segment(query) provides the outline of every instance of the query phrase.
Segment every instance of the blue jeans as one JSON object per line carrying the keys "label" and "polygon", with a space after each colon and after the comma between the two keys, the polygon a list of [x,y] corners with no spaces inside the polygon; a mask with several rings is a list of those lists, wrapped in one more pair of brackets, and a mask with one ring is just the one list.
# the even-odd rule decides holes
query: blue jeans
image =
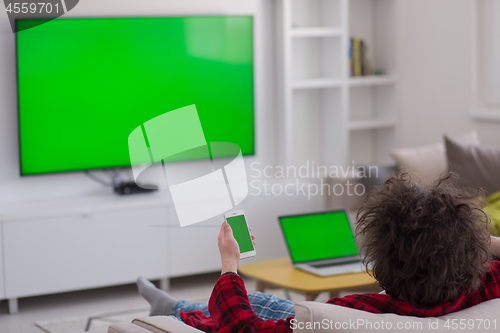
{"label": "blue jeans", "polygon": [[[294,306],[294,302],[287,300],[281,299],[273,295],[261,293],[262,292],[253,292],[248,294],[249,301],[254,311],[258,317],[264,320],[272,319],[274,320],[285,319],[291,316],[295,317]],[[205,316],[210,316],[207,303],[193,303],[186,301],[180,301],[176,304],[174,316],[180,319],[180,312],[190,312],[196,310],[201,310]]]}

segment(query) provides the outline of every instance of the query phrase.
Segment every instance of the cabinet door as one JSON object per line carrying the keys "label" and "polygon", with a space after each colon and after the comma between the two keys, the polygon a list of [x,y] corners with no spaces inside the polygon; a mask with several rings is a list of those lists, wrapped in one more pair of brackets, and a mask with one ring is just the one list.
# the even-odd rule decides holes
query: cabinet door
{"label": "cabinet door", "polygon": [[101,213],[94,215],[21,222],[4,223],[5,281],[7,297],[19,297],[131,283],[140,275],[150,279],[155,278],[167,277],[167,240],[168,228],[163,227],[167,219],[167,208],[155,208],[155,209]]}
{"label": "cabinet door", "polygon": [[5,292],[4,277],[4,273],[3,254],[3,242],[2,221],[0,216],[0,300],[5,298]]}
{"label": "cabinet door", "polygon": [[[170,264],[169,269],[170,276],[179,276],[210,272],[220,270],[221,266],[220,257],[217,244],[217,238],[223,217],[219,216],[200,223],[185,227],[180,227],[178,222],[170,226],[169,257]],[[176,212],[172,210],[172,220],[177,221]]]}

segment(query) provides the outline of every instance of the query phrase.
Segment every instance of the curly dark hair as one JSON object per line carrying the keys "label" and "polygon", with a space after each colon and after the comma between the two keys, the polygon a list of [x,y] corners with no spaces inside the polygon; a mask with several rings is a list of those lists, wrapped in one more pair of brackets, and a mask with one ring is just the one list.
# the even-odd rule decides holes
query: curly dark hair
{"label": "curly dark hair", "polygon": [[461,188],[455,182],[457,176],[451,173],[429,186],[424,186],[413,182],[409,174],[404,173],[389,178],[381,188],[368,194],[357,216],[359,222],[356,229],[361,242],[361,250],[365,256],[365,263],[369,264],[370,271],[389,296],[405,300],[420,306],[433,306],[441,303],[455,300],[462,293],[471,292],[479,287],[481,278],[486,269],[485,263],[490,257],[490,220],[483,210],[482,190]]}

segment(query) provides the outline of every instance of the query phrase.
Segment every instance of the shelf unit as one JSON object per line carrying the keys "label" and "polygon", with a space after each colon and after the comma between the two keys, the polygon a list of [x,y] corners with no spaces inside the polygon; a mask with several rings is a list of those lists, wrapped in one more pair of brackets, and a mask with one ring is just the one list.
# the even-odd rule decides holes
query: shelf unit
{"label": "shelf unit", "polygon": [[348,85],[352,87],[357,86],[366,86],[385,85],[389,85],[397,83],[395,77],[391,76],[366,76],[364,77],[350,77],[348,83]]}
{"label": "shelf unit", "polygon": [[339,79],[325,78],[321,78],[319,79],[312,79],[294,80],[292,83],[292,88],[297,89],[306,89],[327,88],[339,87],[342,85],[342,81]]}
{"label": "shelf unit", "polygon": [[[278,0],[278,35],[280,114],[280,164],[286,166],[322,165],[327,166],[346,166],[364,164],[391,164],[389,152],[395,145],[397,126],[397,84],[395,51],[396,29],[396,0]],[[347,53],[351,36],[363,39],[368,47],[372,68],[383,71],[384,75],[373,75],[361,77],[349,77]]]}
{"label": "shelf unit", "polygon": [[341,36],[342,32],[342,30],[337,28],[319,27],[312,27],[310,28],[296,28],[292,29],[291,33],[292,37],[326,37]]}

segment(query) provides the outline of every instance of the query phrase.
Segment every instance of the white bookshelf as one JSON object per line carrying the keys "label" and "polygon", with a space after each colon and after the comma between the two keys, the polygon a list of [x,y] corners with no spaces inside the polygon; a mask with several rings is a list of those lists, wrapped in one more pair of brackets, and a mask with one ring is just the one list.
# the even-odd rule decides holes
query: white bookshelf
{"label": "white bookshelf", "polygon": [[396,78],[392,76],[387,75],[377,76],[371,75],[373,76],[355,77],[350,77],[348,81],[348,85],[352,87],[357,86],[367,86],[384,85],[388,85],[395,84],[396,82]]}
{"label": "white bookshelf", "polygon": [[341,36],[343,32],[342,30],[338,28],[328,27],[310,27],[306,28],[293,28],[291,32],[292,37],[300,38],[301,37],[326,37]]}
{"label": "white bookshelf", "polygon": [[[397,123],[397,84],[395,39],[396,23],[395,17],[397,0],[278,0],[278,37],[280,104],[280,145],[281,149],[280,164],[299,166],[314,161],[315,165],[342,166],[365,164],[391,164],[389,153],[395,146]],[[348,45],[351,37],[363,39],[367,46],[372,69],[382,71],[384,75],[372,75],[360,77],[350,77],[348,67]]]}
{"label": "white bookshelf", "polygon": [[342,80],[340,79],[321,78],[317,79],[310,79],[294,80],[291,85],[293,89],[311,89],[326,88],[330,88],[341,87],[342,85]]}

